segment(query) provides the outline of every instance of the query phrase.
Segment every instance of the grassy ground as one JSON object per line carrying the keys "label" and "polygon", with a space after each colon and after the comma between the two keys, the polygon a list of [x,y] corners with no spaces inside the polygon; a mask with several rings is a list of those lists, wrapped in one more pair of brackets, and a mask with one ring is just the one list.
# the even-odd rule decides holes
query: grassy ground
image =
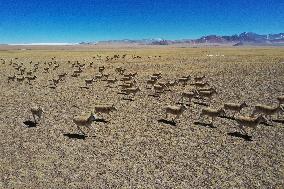
{"label": "grassy ground", "polygon": [[[276,123],[272,126],[261,125],[255,130],[247,130],[252,137],[252,141],[247,141],[242,138],[229,135],[229,133],[239,132],[234,121],[220,118],[214,123],[215,129],[194,124],[198,119],[202,106],[194,104],[186,110],[174,126],[157,121],[166,117],[163,108],[167,105],[175,105],[182,91],[190,90],[192,86],[177,86],[157,99],[147,95],[153,92],[146,89],[145,82],[153,72],[163,72],[162,81],[172,80],[185,75],[205,75],[209,83],[217,88],[218,93],[210,103],[210,107],[217,108],[228,102],[246,102],[250,105],[240,113],[244,115],[249,115],[257,103],[277,106],[276,97],[284,94],[284,48],[125,48],[87,48],[60,49],[46,48],[22,51],[16,50],[0,50],[0,57],[6,60],[5,64],[0,63],[0,101],[0,188],[197,188],[284,188],[284,124]],[[119,87],[107,88],[105,82],[97,81],[91,90],[82,90],[78,87],[84,84],[84,79],[96,75],[101,64],[112,77],[120,77],[115,71],[116,67],[121,66],[132,72],[138,72],[137,79],[141,91],[135,96],[134,101],[125,101],[117,93]],[[91,129],[83,129],[89,135],[85,140],[67,138],[65,134],[74,134],[79,133],[71,119],[76,115],[93,110],[95,103],[114,103],[118,110],[105,117],[109,123],[94,123]],[[10,59],[29,68],[29,61],[40,62],[39,70],[34,74],[38,77],[32,84],[13,82],[7,83],[7,76],[16,72],[9,63]],[[44,118],[36,128],[26,128],[23,122],[32,118],[29,109],[32,103],[40,104],[45,110]],[[72,69],[67,60],[84,62],[84,58],[86,64],[93,60],[95,68],[86,68],[79,78],[70,77]],[[67,72],[69,76],[54,89],[47,88],[48,80],[60,72]],[[98,54],[103,56],[128,53],[127,59],[108,62],[92,59]],[[49,61],[55,56],[60,65],[59,69],[48,73],[43,73],[44,61]],[[130,55],[142,55],[142,59],[132,59]],[[146,58],[157,55],[162,58]],[[222,56],[207,57],[209,54]]]}

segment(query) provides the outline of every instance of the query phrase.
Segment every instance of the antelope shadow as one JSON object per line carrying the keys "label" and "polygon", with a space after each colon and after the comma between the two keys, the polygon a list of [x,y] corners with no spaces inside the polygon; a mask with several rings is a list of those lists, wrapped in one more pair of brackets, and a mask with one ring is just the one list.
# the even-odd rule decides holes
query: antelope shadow
{"label": "antelope shadow", "polygon": [[108,121],[103,118],[97,118],[93,121],[96,122],[108,123]]}
{"label": "antelope shadow", "polygon": [[148,96],[155,97],[155,98],[159,98],[161,95],[160,94],[152,93],[153,94],[149,94]]}
{"label": "antelope shadow", "polygon": [[232,132],[230,133],[226,133],[230,136],[231,136],[244,139],[246,141],[253,141],[252,138],[252,136],[246,135],[239,132]]}
{"label": "antelope shadow", "polygon": [[31,128],[36,127],[38,123],[34,121],[28,120],[23,122],[24,124],[24,126],[25,124],[27,128]]}
{"label": "antelope shadow", "polygon": [[172,120],[160,119],[157,121],[160,123],[164,123],[172,126],[176,126],[176,122]]}
{"label": "antelope shadow", "polygon": [[80,139],[84,140],[88,137],[85,135],[81,134],[67,133],[66,134],[62,134],[65,136],[69,138],[70,139]]}
{"label": "antelope shadow", "polygon": [[134,101],[134,99],[132,98],[123,97],[122,100],[130,101]]}
{"label": "antelope shadow", "polygon": [[235,120],[235,117],[226,115],[221,115],[223,116],[218,116],[218,117],[232,120]]}
{"label": "antelope shadow", "polygon": [[271,121],[284,124],[284,119],[274,119]]}
{"label": "antelope shadow", "polygon": [[205,102],[193,101],[194,104],[198,104],[199,105],[208,107],[209,105],[209,104]]}
{"label": "antelope shadow", "polygon": [[177,102],[176,104],[182,105],[191,106],[191,104],[189,103]]}

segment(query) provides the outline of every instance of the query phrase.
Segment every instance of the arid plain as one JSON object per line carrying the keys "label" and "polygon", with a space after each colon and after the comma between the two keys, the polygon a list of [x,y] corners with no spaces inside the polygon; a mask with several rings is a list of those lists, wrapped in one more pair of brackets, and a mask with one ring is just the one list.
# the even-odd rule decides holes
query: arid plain
{"label": "arid plain", "polygon": [[[283,112],[271,116],[273,121],[268,124],[259,124],[255,129],[245,128],[250,137],[245,136],[237,126],[236,120],[226,118],[231,112],[226,111],[226,116],[217,117],[212,125],[195,122],[211,121],[198,118],[203,108],[221,109],[225,103],[239,103],[246,102],[247,106],[236,115],[250,116],[257,104],[269,105],[277,108],[278,102],[277,97],[284,95],[284,48],[261,47],[257,48],[247,47],[208,47],[190,48],[168,47],[79,47],[15,47],[1,46],[0,51],[0,168],[0,188],[284,188],[284,135]],[[186,109],[174,123],[171,115],[166,119],[165,106],[181,106],[181,92],[192,91],[199,89],[194,78],[202,78],[201,85],[207,82],[206,88],[214,88],[217,92],[211,96],[202,98],[198,96],[186,104]],[[99,104],[111,104],[117,109],[109,114],[99,114],[105,121],[94,121],[89,129],[82,126],[85,136],[80,134],[73,120],[74,116],[90,113]],[[35,104],[45,110],[36,127],[29,127],[24,124],[34,120],[30,110]],[[140,89],[130,94],[121,89],[125,79],[130,73],[135,89]],[[153,74],[159,75],[156,82],[167,86],[160,91],[149,83]],[[91,80],[91,84],[86,84],[86,79]],[[184,82],[180,79],[187,78]],[[72,75],[79,70],[78,74]]]}

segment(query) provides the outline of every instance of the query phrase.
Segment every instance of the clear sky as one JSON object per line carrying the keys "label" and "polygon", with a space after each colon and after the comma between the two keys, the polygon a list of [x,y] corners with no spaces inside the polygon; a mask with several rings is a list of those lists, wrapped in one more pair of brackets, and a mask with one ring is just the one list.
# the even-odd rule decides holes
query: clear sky
{"label": "clear sky", "polygon": [[246,31],[250,31],[262,34],[284,32],[284,0],[0,0],[0,43],[64,42],[70,42],[93,41],[113,39],[135,39],[152,38],[181,39],[196,38],[210,34],[228,35],[240,33]]}

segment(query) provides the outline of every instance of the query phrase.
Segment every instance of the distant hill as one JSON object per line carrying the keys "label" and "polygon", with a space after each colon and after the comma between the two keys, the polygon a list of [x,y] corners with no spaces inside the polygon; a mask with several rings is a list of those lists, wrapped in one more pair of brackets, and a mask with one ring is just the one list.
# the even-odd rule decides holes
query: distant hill
{"label": "distant hill", "polygon": [[213,44],[217,44],[215,45],[221,44],[225,45],[228,44],[233,46],[254,45],[256,46],[269,45],[275,46],[282,45],[284,46],[284,33],[274,34],[266,34],[264,35],[258,34],[251,32],[242,32],[244,33],[228,36],[224,36],[212,35],[204,36],[198,39],[189,39],[175,40],[159,39],[161,38],[155,39],[150,39],[132,40],[128,39],[120,40],[113,40],[94,42],[81,42],[80,44],[86,45],[105,44],[123,44],[150,45],[166,45],[185,44],[192,45]]}

